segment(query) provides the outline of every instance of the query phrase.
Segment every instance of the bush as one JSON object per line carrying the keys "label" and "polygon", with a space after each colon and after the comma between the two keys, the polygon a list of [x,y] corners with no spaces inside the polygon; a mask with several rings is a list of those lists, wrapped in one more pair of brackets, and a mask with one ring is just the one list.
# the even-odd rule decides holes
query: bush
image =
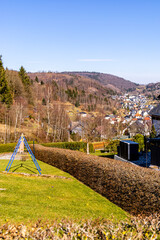
{"label": "bush", "polygon": [[13,152],[17,144],[18,143],[9,143],[7,144],[0,144],[0,153],[11,152]]}
{"label": "bush", "polygon": [[109,145],[105,146],[106,151],[111,152],[117,153],[117,148],[120,142],[119,140],[112,140],[107,144]]}
{"label": "bush", "polygon": [[136,134],[138,135],[134,136],[133,141],[138,143],[139,145],[139,149],[140,153],[142,151],[144,151],[145,144],[144,143],[144,136],[141,134]]}
{"label": "bush", "polygon": [[[45,143],[41,145],[48,147],[60,148],[64,149],[77,150],[83,152],[87,152],[87,143],[83,142],[58,142],[54,143]],[[92,153],[94,152],[93,144],[89,143],[89,152]]]}
{"label": "bush", "polygon": [[[6,144],[0,144],[0,153],[2,153],[13,152],[17,144],[18,143],[8,143]],[[33,141],[28,141],[28,144],[33,144]],[[36,142],[35,143],[36,145]]]}

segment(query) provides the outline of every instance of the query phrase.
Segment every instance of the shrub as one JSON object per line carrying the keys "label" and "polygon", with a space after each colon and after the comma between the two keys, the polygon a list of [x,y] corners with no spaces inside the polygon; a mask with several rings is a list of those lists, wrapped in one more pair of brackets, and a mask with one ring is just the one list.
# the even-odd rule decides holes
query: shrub
{"label": "shrub", "polygon": [[107,144],[109,145],[105,146],[105,148],[108,152],[112,152],[117,153],[117,148],[120,142],[119,140],[112,140]]}
{"label": "shrub", "polygon": [[9,143],[7,144],[0,144],[0,153],[11,152],[13,152],[17,144],[18,143]]}
{"label": "shrub", "polygon": [[144,136],[141,134],[137,134],[136,137],[135,135],[133,139],[135,143],[136,141],[139,145],[139,151],[143,151],[145,146],[144,143]]}
{"label": "shrub", "polygon": [[[73,150],[77,150],[83,152],[87,152],[87,143],[83,142],[58,142],[54,143],[46,143],[42,144],[43,146],[57,148],[68,149]],[[89,146],[89,152],[92,153],[94,152],[93,144],[90,143]]]}
{"label": "shrub", "polygon": [[[17,144],[18,143],[8,143],[6,144],[0,144],[0,153],[2,153],[13,152]],[[28,144],[33,144],[33,142],[32,141],[28,141]]]}

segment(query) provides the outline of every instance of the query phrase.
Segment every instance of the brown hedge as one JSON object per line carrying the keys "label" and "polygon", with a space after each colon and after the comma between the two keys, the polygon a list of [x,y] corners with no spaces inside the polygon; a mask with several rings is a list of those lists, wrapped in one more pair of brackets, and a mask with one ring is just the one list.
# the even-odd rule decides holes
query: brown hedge
{"label": "brown hedge", "polygon": [[87,154],[76,151],[53,148],[44,147],[40,145],[35,145],[35,154],[36,158],[69,173],[76,178],[88,186],[125,210],[135,215],[142,213],[147,215],[155,212],[160,213],[160,172],[150,169],[144,168],[130,164],[131,163],[122,162],[117,160],[88,155]]}

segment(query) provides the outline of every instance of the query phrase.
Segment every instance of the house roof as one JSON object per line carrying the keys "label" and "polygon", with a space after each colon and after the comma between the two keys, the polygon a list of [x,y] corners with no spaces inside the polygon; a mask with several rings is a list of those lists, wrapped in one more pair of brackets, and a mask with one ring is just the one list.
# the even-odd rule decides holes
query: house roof
{"label": "house roof", "polygon": [[80,122],[72,122],[70,126],[70,131],[72,131],[76,128],[78,127],[82,127],[83,128],[84,127],[82,123]]}
{"label": "house roof", "polygon": [[149,113],[151,115],[153,115],[160,116],[160,104],[157,105],[157,106],[152,109]]}
{"label": "house roof", "polygon": [[85,112],[81,112],[78,114],[88,114]]}
{"label": "house roof", "polygon": [[144,120],[146,121],[151,120],[150,117],[145,117]]}
{"label": "house roof", "polygon": [[138,121],[137,121],[133,123],[127,128],[131,131],[129,132],[135,132],[139,133],[143,132],[144,129],[144,125]]}

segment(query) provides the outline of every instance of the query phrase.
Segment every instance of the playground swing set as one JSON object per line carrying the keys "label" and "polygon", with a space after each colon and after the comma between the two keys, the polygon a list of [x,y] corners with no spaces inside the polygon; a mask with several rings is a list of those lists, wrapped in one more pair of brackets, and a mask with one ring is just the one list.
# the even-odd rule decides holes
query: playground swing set
{"label": "playground swing set", "polygon": [[[39,174],[41,175],[41,169],[30,147],[31,146],[29,146],[27,141],[23,134],[22,134],[18,141],[18,142],[10,159],[7,166],[5,171],[9,172],[9,171],[11,168],[13,162],[17,153],[18,152],[23,153],[24,151],[24,146],[25,146],[27,150],[30,155],[33,162],[34,163]],[[20,164],[15,167],[19,166],[21,167],[26,164],[22,163]],[[22,161],[25,161],[26,159],[22,157]],[[28,165],[27,166],[28,168]]]}

